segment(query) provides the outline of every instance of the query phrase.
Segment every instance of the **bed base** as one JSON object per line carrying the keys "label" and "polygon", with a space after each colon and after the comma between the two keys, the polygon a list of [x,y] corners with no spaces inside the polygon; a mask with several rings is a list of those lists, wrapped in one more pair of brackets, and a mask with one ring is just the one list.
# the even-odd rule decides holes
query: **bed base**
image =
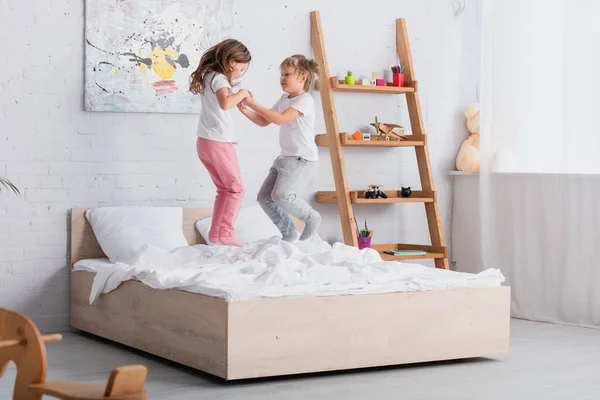
{"label": "bed base", "polygon": [[[71,270],[71,327],[186,365],[228,380],[232,380],[283,375],[500,355],[509,352],[510,287],[501,287],[359,295],[258,299],[229,302],[222,299],[176,290],[157,290],[136,281],[126,281],[112,292],[102,295],[90,306],[89,299],[94,273]],[[74,263],[83,253],[87,258],[102,257],[89,236],[91,229],[80,210],[74,210],[72,215]],[[192,231],[187,229],[188,240],[193,244]]]}

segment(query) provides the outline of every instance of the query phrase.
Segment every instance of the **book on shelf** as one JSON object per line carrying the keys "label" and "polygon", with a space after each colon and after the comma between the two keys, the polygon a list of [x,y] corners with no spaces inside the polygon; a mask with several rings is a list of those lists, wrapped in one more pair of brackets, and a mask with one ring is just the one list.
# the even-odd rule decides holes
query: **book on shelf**
{"label": "book on shelf", "polygon": [[390,250],[385,253],[392,255],[398,256],[407,255],[426,255],[427,253],[426,251],[420,250]]}

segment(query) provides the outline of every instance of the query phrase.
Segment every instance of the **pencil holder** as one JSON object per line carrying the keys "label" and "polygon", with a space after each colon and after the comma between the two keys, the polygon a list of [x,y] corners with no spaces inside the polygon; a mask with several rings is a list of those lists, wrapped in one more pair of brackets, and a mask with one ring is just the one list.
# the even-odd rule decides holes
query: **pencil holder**
{"label": "pencil holder", "polygon": [[393,86],[400,87],[404,87],[404,74],[402,73],[396,73],[394,74],[393,75]]}
{"label": "pencil holder", "polygon": [[370,248],[371,242],[371,237],[359,237],[361,236],[357,237],[358,241],[358,248],[362,250],[362,249],[366,248]]}

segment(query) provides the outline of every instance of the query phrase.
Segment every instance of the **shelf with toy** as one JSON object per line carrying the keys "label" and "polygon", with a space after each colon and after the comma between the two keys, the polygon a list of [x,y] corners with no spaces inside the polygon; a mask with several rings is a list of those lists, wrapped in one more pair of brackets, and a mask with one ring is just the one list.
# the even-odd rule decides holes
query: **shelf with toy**
{"label": "shelf with toy", "polygon": [[[395,86],[391,83],[386,83],[386,86],[364,85],[353,84],[351,85],[346,84],[345,79],[341,80],[337,77],[330,77],[333,91],[346,92],[357,92],[372,93],[395,94],[411,93],[416,91],[417,81],[406,81],[404,87]],[[319,91],[319,85],[318,83],[315,89]]]}
{"label": "shelf with toy", "polygon": [[[423,201],[431,244],[438,247],[439,252],[431,251],[417,255],[413,253],[410,258],[434,258],[435,268],[449,269],[440,214],[436,199],[434,182],[423,118],[418,92],[418,84],[416,80],[405,20],[396,19],[396,45],[399,65],[372,73],[372,77],[367,80],[363,71],[357,75],[342,73],[330,76],[322,29],[318,12],[311,15],[311,40],[315,57],[321,68],[317,88],[319,90],[327,134],[315,137],[316,145],[328,147],[331,160],[335,192],[319,192],[318,196],[322,202],[337,202],[345,245],[358,246],[357,236],[354,225],[355,219],[353,204],[358,202],[383,203],[408,202]],[[417,193],[409,198],[402,197],[392,191],[387,197],[371,199],[364,198],[359,193],[351,194],[344,158],[345,147],[375,147],[379,148],[402,147],[414,147],[421,188],[431,192],[428,196]],[[349,135],[340,131],[335,104],[335,92],[355,92],[369,94],[404,94],[410,123],[410,135],[404,136],[404,130],[400,131],[401,127],[393,124],[381,124],[371,133],[351,130]],[[347,83],[344,74],[354,77],[354,81],[349,77]],[[388,223],[393,223],[393,219],[388,219]],[[388,245],[397,249],[397,245]],[[391,259],[402,259],[395,257]]]}
{"label": "shelf with toy", "polygon": [[[403,203],[432,203],[436,201],[436,193],[434,192],[420,191],[414,190],[409,197],[403,197],[402,194],[403,190],[392,190],[388,191],[385,191],[387,198],[381,197],[371,198],[367,198],[367,191],[350,191],[350,199],[352,204],[380,204]],[[337,193],[334,191],[317,191],[317,203],[338,203]]]}
{"label": "shelf with toy", "polygon": [[468,173],[463,171],[451,170],[452,171],[448,171],[448,175],[451,176],[479,176],[479,173]]}
{"label": "shelf with toy", "polygon": [[[447,250],[445,246],[420,245],[416,244],[371,244],[371,248],[379,252],[384,261],[396,261],[420,259],[441,259],[447,257]],[[407,254],[402,254],[394,255],[388,254],[385,252],[395,251],[397,250],[408,250]],[[423,251],[420,253],[412,252],[409,250],[418,250]]]}
{"label": "shelf with toy", "polygon": [[[374,140],[376,135],[371,135],[371,140],[356,140],[346,133],[340,133],[340,138],[342,146],[371,147],[413,147],[424,146],[426,143],[426,137],[423,135],[405,135],[403,140],[391,140],[387,141],[383,140]],[[329,146],[329,139],[327,134],[316,134],[316,142],[318,146]]]}

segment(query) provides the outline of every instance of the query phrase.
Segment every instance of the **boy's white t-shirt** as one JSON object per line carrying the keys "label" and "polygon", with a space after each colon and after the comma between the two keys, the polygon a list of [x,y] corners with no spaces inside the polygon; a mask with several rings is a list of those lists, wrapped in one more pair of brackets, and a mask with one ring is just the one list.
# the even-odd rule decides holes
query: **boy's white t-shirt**
{"label": "boy's white t-shirt", "polygon": [[228,88],[228,95],[232,94],[232,88],[226,76],[220,73],[210,72],[205,75],[205,85],[204,92],[201,96],[201,110],[197,132],[198,137],[211,140],[223,142],[235,142],[235,137],[234,126],[230,110],[223,110],[219,105],[216,93],[220,88]]}
{"label": "boy's white t-shirt", "polygon": [[271,109],[281,113],[291,107],[302,113],[297,118],[287,123],[280,126],[279,140],[281,149],[281,156],[298,156],[310,161],[318,161],[318,149],[315,140],[314,124],[315,118],[315,112],[314,101],[310,94],[306,93],[292,98],[286,93],[281,97]]}

